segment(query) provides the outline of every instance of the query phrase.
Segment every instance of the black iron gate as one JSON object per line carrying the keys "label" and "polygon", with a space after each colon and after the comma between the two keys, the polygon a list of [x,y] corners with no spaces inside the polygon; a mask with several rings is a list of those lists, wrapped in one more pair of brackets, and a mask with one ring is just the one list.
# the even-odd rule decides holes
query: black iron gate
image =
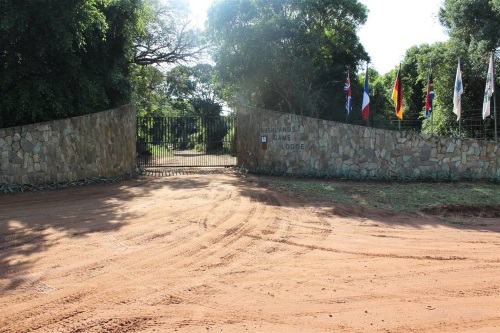
{"label": "black iron gate", "polygon": [[137,164],[143,167],[186,167],[209,166],[231,166],[236,165],[236,118],[232,116],[215,116],[211,117],[137,117]]}

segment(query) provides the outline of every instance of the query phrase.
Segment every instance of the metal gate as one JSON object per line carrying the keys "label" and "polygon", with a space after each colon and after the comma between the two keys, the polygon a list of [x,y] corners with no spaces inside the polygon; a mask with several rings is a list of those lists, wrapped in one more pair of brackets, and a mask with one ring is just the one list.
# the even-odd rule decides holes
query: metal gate
{"label": "metal gate", "polygon": [[137,164],[143,167],[185,167],[218,166],[236,166],[236,118],[232,116],[213,116],[211,117],[137,117]]}

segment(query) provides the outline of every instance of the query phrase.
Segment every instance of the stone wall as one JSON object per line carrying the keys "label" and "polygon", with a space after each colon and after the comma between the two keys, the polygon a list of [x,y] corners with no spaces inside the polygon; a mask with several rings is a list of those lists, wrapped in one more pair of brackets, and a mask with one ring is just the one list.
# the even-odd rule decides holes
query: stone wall
{"label": "stone wall", "polygon": [[486,178],[492,175],[500,176],[500,143],[433,136],[411,132],[392,131],[339,123],[277,112],[241,107],[237,110],[238,133],[238,164],[273,170],[281,170],[289,173],[322,172],[334,174],[344,173],[359,177],[369,176],[374,177],[384,175],[422,177],[426,175],[452,174],[462,177]]}
{"label": "stone wall", "polygon": [[135,171],[136,111],[130,105],[113,110],[61,120],[22,126],[0,129],[0,183],[36,184],[41,183],[71,181],[91,177],[110,177]]}

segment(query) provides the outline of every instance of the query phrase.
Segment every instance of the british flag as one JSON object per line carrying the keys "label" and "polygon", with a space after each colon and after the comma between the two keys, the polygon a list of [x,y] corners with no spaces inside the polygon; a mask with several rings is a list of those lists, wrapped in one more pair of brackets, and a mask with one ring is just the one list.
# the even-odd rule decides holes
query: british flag
{"label": "british flag", "polygon": [[349,71],[348,70],[347,75],[346,82],[344,88],[344,90],[346,94],[346,108],[348,115],[352,109],[352,102],[351,88],[349,75]]}

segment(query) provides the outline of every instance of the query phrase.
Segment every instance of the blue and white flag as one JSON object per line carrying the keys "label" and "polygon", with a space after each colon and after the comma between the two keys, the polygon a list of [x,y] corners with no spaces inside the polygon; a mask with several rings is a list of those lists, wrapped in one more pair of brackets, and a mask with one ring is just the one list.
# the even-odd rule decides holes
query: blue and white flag
{"label": "blue and white flag", "polygon": [[490,116],[490,112],[491,106],[490,104],[491,98],[494,92],[494,87],[495,83],[494,78],[494,55],[492,51],[489,66],[489,67],[487,75],[485,91],[483,105],[483,109],[482,113],[483,117],[483,121],[486,117]]}
{"label": "blue and white flag", "polygon": [[458,63],[458,64],[454,89],[453,106],[454,104],[453,111],[457,116],[457,121],[460,120],[461,116],[461,95],[463,92],[463,83],[460,68],[460,60],[459,58]]}

